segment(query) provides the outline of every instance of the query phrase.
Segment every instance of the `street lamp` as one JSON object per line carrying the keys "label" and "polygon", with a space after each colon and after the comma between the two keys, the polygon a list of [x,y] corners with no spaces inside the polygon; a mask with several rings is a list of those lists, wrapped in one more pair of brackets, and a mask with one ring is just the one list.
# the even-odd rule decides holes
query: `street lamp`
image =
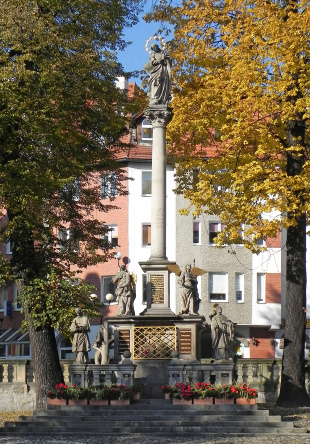
{"label": "street lamp", "polygon": [[105,298],[108,303],[109,306],[110,304],[113,300],[114,299],[114,295],[112,293],[108,293]]}
{"label": "street lamp", "polygon": [[118,262],[118,268],[119,266],[119,262],[122,257],[122,253],[120,252],[116,252],[114,256],[114,258],[116,258]]}
{"label": "street lamp", "polygon": [[92,293],[93,294],[90,294],[89,298],[92,302],[94,306],[94,304],[96,299],[97,301],[98,297],[96,294]]}

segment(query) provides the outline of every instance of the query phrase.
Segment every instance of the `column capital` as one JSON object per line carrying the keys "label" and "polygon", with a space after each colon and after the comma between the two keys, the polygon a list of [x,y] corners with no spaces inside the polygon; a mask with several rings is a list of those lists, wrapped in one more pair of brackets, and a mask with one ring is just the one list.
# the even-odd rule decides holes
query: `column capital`
{"label": "column capital", "polygon": [[172,109],[165,105],[154,105],[145,109],[145,115],[148,120],[152,123],[153,128],[156,127],[160,127],[165,128],[172,118]]}

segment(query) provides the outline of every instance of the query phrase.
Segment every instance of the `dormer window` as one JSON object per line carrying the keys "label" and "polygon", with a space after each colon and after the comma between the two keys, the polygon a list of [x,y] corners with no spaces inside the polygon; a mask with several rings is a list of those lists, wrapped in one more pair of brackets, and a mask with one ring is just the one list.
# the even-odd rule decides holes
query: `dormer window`
{"label": "dormer window", "polygon": [[145,118],[142,122],[141,129],[141,139],[147,141],[151,141],[153,137],[152,130],[152,126],[151,122],[146,119]]}

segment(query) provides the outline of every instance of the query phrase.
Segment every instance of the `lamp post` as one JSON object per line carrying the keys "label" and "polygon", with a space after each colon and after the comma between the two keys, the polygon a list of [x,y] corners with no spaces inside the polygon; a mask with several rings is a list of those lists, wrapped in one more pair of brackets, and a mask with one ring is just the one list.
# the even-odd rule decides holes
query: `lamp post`
{"label": "lamp post", "polygon": [[[91,294],[90,294],[89,298],[91,301],[93,305],[94,307],[95,305],[95,301],[98,300],[98,296],[94,293],[93,293]],[[100,326],[102,323],[102,316],[101,314],[100,321]]]}
{"label": "lamp post", "polygon": [[94,304],[96,299],[97,301],[98,297],[96,294],[92,293],[93,294],[90,294],[89,298],[92,302],[94,306]]}
{"label": "lamp post", "polygon": [[115,260],[116,258],[118,262],[118,268],[119,266],[119,262],[122,257],[122,253],[120,252],[116,252],[114,256]]}
{"label": "lamp post", "polygon": [[114,299],[114,295],[112,293],[108,293],[105,298],[108,303],[109,306],[110,304],[113,300]]}

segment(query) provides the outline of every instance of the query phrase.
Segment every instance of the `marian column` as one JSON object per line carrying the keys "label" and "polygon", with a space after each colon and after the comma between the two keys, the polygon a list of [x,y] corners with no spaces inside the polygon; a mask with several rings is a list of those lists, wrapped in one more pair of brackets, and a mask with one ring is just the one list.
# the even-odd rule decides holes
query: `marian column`
{"label": "marian column", "polygon": [[152,124],[153,132],[152,157],[152,197],[151,204],[152,208],[151,217],[151,256],[147,262],[140,262],[140,266],[147,275],[147,309],[146,314],[165,311],[170,312],[169,289],[169,272],[166,266],[170,264],[166,256],[166,127],[172,117],[172,111],[168,105],[171,98],[171,60],[164,47],[164,40],[160,38],[162,49],[156,44],[151,45],[150,59],[143,68],[150,73],[148,84],[148,97],[149,105],[145,111],[145,115]]}

